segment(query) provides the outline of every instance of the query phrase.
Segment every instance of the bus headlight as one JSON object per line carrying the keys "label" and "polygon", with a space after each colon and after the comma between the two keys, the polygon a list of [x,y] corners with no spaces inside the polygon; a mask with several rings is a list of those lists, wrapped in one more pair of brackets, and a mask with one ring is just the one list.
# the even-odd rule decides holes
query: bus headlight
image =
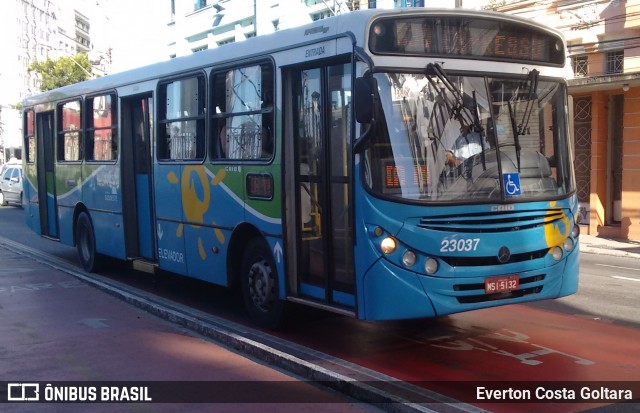
{"label": "bus headlight", "polygon": [[416,262],[416,255],[413,251],[409,250],[408,250],[403,254],[402,259],[403,264],[407,267],[409,267],[413,266]]}
{"label": "bus headlight", "polygon": [[580,234],[580,227],[576,222],[573,227],[571,232],[571,236],[575,238],[577,238]]}
{"label": "bus headlight", "polygon": [[397,245],[395,239],[391,237],[385,237],[381,242],[380,246],[383,253],[388,255],[395,251]]}
{"label": "bus headlight", "polygon": [[561,248],[557,246],[554,246],[552,250],[552,255],[554,260],[559,261],[562,259],[563,253]]}
{"label": "bus headlight", "polygon": [[428,258],[426,261],[425,266],[425,270],[427,274],[434,274],[438,269],[438,262],[436,259],[432,258]]}
{"label": "bus headlight", "polygon": [[566,238],[563,244],[564,249],[569,252],[572,251],[575,245],[573,239],[569,237],[567,238]]}

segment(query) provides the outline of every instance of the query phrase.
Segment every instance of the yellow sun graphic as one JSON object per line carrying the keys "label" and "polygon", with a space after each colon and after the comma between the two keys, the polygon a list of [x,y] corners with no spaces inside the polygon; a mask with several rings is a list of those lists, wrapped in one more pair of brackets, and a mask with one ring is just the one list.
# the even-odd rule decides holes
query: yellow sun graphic
{"label": "yellow sun graphic", "polygon": [[[174,172],[168,172],[167,177],[168,181],[173,184],[180,183],[182,207],[187,221],[189,222],[192,228],[200,228],[200,225],[204,224],[204,217],[206,213],[211,206],[211,189],[209,185],[218,185],[224,178],[225,174],[225,170],[221,169],[209,183],[204,166],[185,166],[181,181]],[[202,260],[206,260],[206,251],[203,244],[202,239],[198,236],[198,246],[199,254]],[[224,235],[220,229],[214,227],[214,233],[220,244],[225,244],[225,239]],[[177,237],[182,237],[184,232],[184,224],[179,224],[176,234]],[[202,189],[202,198],[198,197],[197,185],[199,184]],[[213,226],[217,226],[216,222],[212,221]]]}
{"label": "yellow sun graphic", "polygon": [[[545,225],[545,238],[548,246],[550,247],[561,244],[569,234],[570,228],[570,222],[568,217],[563,212],[563,217],[558,221],[550,225]],[[545,219],[545,222],[550,222],[555,220],[556,211],[552,210],[556,205],[556,201],[550,203],[550,208],[547,212]]]}

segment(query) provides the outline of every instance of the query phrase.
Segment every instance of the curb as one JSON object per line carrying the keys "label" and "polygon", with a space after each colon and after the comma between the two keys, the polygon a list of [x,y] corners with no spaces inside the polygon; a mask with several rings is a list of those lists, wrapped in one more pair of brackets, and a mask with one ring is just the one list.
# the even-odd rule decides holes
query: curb
{"label": "curb", "polygon": [[580,244],[580,253],[604,255],[637,259],[640,259],[640,254],[626,251],[614,248],[608,248],[600,246],[595,246],[588,244]]}

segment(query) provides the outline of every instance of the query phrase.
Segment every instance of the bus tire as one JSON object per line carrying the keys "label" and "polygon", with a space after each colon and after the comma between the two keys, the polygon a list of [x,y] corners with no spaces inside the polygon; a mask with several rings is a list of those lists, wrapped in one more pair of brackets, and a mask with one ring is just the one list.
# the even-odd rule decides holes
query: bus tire
{"label": "bus tire", "polygon": [[284,301],[279,298],[279,283],[277,269],[270,249],[265,241],[255,237],[248,244],[243,255],[241,274],[242,293],[245,305],[252,320],[261,327],[276,329],[281,325],[284,315]]}
{"label": "bus tire", "polygon": [[76,246],[79,259],[86,272],[97,272],[100,260],[96,251],[95,235],[92,223],[87,213],[85,212],[80,212],[76,225]]}

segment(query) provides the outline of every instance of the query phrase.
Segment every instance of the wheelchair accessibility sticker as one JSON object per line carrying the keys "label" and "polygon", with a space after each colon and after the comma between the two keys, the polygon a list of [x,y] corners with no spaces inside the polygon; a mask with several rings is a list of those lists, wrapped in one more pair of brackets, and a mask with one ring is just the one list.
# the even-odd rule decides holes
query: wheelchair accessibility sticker
{"label": "wheelchair accessibility sticker", "polygon": [[506,196],[518,196],[522,195],[520,183],[519,173],[504,173],[503,176],[503,182]]}

